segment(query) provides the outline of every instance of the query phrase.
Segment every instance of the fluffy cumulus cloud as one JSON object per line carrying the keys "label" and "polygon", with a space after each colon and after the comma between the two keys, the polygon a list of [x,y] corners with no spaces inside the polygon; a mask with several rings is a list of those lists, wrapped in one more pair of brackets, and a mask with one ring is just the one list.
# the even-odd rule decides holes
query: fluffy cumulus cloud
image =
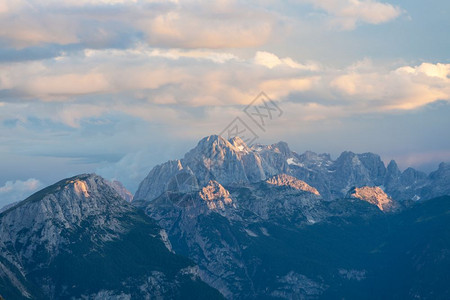
{"label": "fluffy cumulus cloud", "polygon": [[7,181],[3,186],[0,186],[0,210],[4,206],[24,199],[39,189],[43,186],[39,180],[31,178],[24,181],[20,180],[11,181]]}
{"label": "fluffy cumulus cloud", "polygon": [[374,72],[372,69],[360,71],[353,68],[346,73],[338,76],[331,81],[331,87],[340,92],[343,98],[353,99],[371,110],[375,108],[382,111],[391,110],[405,110],[414,109],[439,100],[450,100],[450,64],[441,64],[423,63],[416,66],[402,66],[391,70]]}
{"label": "fluffy cumulus cloud", "polygon": [[319,66],[316,64],[311,62],[307,64],[301,64],[295,61],[291,57],[280,58],[276,55],[272,53],[264,51],[257,51],[254,58],[254,61],[256,64],[264,66],[270,69],[281,66],[297,69],[299,69],[315,71],[319,69]]}

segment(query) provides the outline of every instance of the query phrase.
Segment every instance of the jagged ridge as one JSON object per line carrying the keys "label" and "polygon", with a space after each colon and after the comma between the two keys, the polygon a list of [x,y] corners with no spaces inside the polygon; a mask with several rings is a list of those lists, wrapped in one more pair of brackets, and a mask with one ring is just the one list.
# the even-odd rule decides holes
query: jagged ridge
{"label": "jagged ridge", "polygon": [[437,171],[428,176],[424,173],[410,168],[401,173],[396,163],[392,160],[386,168],[379,155],[371,153],[356,154],[348,151],[342,153],[336,160],[332,160],[328,154],[318,154],[308,151],[300,155],[290,150],[287,144],[282,142],[267,146],[261,145],[256,145],[250,148],[239,138],[235,138],[228,141],[219,136],[213,135],[201,140],[195,148],[186,153],[183,159],[167,162],[153,168],[148,175],[141,183],[135,195],[135,199],[148,201],[156,198],[168,190],[176,192],[198,191],[212,179],[225,186],[250,184],[258,182],[280,174],[286,174],[303,181],[317,190],[324,199],[328,200],[345,197],[351,187],[376,186],[381,188],[391,197],[396,200],[427,199],[450,193],[450,173],[448,165],[442,164]]}

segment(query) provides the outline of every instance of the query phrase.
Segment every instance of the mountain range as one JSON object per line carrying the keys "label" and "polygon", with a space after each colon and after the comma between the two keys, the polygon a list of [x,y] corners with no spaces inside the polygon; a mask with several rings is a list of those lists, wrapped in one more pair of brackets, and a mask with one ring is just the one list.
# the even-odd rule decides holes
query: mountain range
{"label": "mountain range", "polygon": [[282,174],[290,175],[307,183],[317,189],[323,199],[330,200],[345,197],[352,187],[373,186],[378,186],[394,199],[399,201],[410,200],[429,199],[450,193],[450,163],[441,163],[438,170],[428,175],[409,167],[401,173],[394,159],[386,167],[379,155],[371,153],[356,154],[348,151],[341,154],[336,160],[332,160],[329,154],[318,154],[309,151],[302,154],[298,154],[290,149],[286,143],[282,142],[267,146],[261,145],[255,145],[249,148],[238,136],[229,141],[219,136],[214,135],[202,139],[195,148],[191,150],[181,159],[166,162],[153,168],[140,185],[134,196],[137,200],[150,200],[154,199],[166,191],[174,191],[185,192],[198,189],[208,183],[211,179],[216,180],[223,185],[242,185],[259,182],[275,175]]}
{"label": "mountain range", "polygon": [[450,273],[450,164],[441,163],[437,171],[428,174],[409,168],[401,172],[394,160],[386,166],[378,155],[370,153],[359,154],[344,152],[334,161],[329,155],[310,152],[299,154],[289,149],[286,143],[248,146],[238,137],[229,140],[213,135],[204,138],[181,159],[166,162],[153,168],[141,183],[134,197],[118,182],[110,182],[94,174],[83,174],[60,181],[0,211],[0,295],[7,299],[348,299],[450,299],[448,280]]}
{"label": "mountain range", "polygon": [[166,230],[175,252],[187,256],[199,265],[201,278],[229,299],[382,299],[405,298],[434,299],[436,295],[443,299],[449,296],[449,289],[444,279],[433,274],[449,275],[450,249],[449,235],[450,221],[449,198],[434,198],[450,194],[450,164],[441,163],[438,170],[429,175],[410,168],[401,172],[394,160],[386,167],[378,155],[370,153],[359,154],[344,152],[334,161],[329,155],[310,152],[298,155],[283,142],[268,146],[260,145],[249,147],[238,137],[228,140],[218,136],[210,136],[203,139],[181,159],[167,162],[153,168],[142,182],[134,197],[133,204],[142,209]]}

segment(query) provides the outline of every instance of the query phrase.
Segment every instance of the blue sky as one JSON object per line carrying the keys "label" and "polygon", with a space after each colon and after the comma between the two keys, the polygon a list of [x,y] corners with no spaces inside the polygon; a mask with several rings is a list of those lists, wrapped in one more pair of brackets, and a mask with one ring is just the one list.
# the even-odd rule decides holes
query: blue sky
{"label": "blue sky", "polygon": [[21,199],[39,188],[65,177],[84,172],[96,172],[108,178],[121,180],[133,192],[151,167],[166,160],[180,157],[204,136],[221,132],[261,90],[266,92],[285,113],[269,124],[265,132],[254,129],[260,137],[258,142],[270,144],[284,139],[296,152],[313,151],[330,153],[335,158],[344,150],[379,153],[386,162],[395,158],[403,169],[410,166],[430,172],[442,161],[450,161],[450,140],[447,135],[450,124],[450,39],[446,33],[450,25],[450,3],[446,1],[306,0],[278,1],[217,1],[35,0],[0,0],[0,205]]}

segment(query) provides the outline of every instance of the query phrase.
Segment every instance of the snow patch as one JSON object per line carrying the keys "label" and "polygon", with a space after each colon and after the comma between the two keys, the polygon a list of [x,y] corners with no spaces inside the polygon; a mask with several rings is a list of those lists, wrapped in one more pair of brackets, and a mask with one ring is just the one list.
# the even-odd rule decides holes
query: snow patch
{"label": "snow patch", "polygon": [[296,159],[291,157],[292,158],[289,158],[286,160],[289,165],[293,165],[301,167],[305,166],[302,164],[297,162]]}

